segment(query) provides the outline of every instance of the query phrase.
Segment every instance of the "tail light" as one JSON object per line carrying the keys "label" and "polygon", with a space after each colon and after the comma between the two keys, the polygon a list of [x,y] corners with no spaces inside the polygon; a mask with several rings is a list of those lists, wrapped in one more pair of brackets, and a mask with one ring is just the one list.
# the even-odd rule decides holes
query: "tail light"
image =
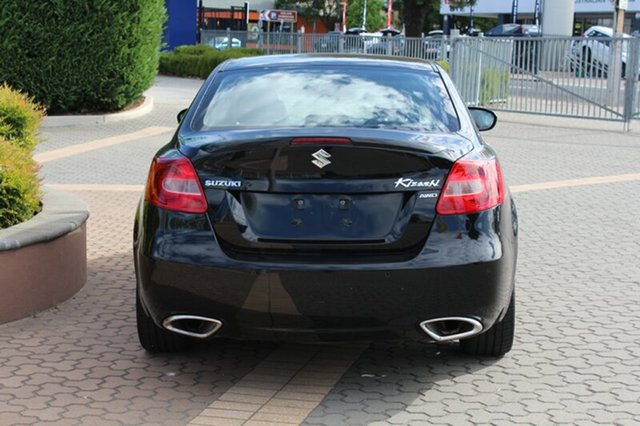
{"label": "tail light", "polygon": [[504,183],[500,166],[496,158],[463,158],[455,162],[447,178],[436,208],[437,213],[442,215],[465,214],[475,213],[492,208],[503,203],[504,199]]}
{"label": "tail light", "polygon": [[169,210],[190,213],[203,213],[207,211],[207,202],[193,166],[188,158],[179,154],[172,157],[158,157],[153,160],[147,181],[145,200],[157,207]]}

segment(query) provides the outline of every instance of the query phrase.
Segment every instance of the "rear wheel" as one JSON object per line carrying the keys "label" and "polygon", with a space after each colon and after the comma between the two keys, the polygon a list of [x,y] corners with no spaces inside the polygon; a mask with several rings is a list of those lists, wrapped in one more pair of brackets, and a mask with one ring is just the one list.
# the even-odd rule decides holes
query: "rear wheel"
{"label": "rear wheel", "polygon": [[503,319],[495,324],[487,331],[477,336],[460,341],[460,347],[463,352],[471,355],[490,356],[500,357],[511,350],[514,338],[515,324],[515,291],[511,298],[510,304]]}
{"label": "rear wheel", "polygon": [[585,47],[582,51],[581,58],[581,67],[586,77],[592,77],[595,71],[592,63],[591,54],[591,50]]}
{"label": "rear wheel", "polygon": [[157,326],[145,311],[141,303],[137,291],[136,294],[136,315],[138,336],[142,347],[148,351],[153,353],[160,352],[177,352],[184,351],[188,346],[188,340],[184,337],[161,328]]}

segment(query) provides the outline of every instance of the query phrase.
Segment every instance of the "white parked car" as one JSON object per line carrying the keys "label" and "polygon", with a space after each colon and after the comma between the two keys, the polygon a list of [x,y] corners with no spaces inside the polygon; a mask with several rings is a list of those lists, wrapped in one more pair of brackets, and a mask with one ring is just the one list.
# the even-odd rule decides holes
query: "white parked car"
{"label": "white parked car", "polygon": [[[572,66],[577,67],[586,73],[592,76],[606,76],[614,54],[612,47],[613,29],[601,26],[593,26],[586,31],[579,40],[572,41],[571,52]],[[626,75],[628,52],[628,43],[623,40],[621,48],[621,64],[617,68],[623,77]],[[633,39],[630,35],[626,34],[622,34],[622,39]],[[620,43],[620,41],[614,41],[614,43]]]}
{"label": "white parked car", "polygon": [[210,40],[209,40],[207,44],[212,47],[218,50],[223,50],[231,48],[242,48],[242,41],[236,38],[231,38],[231,44],[228,37],[216,37]]}

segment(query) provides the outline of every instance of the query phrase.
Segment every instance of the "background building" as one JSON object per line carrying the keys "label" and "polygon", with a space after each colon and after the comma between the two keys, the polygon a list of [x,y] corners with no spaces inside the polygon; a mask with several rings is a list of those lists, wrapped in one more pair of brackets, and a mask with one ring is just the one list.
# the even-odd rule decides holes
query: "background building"
{"label": "background building", "polygon": [[[598,25],[613,27],[613,19],[614,9],[610,0],[574,0],[575,10],[572,33],[576,35],[580,35],[591,26]],[[512,22],[513,0],[478,0],[473,9],[473,16],[497,18],[499,24]],[[629,33],[635,30],[640,30],[640,0],[628,0],[628,8],[625,15],[624,32]],[[519,23],[534,23],[536,0],[518,0],[517,18]],[[440,13],[451,17],[460,16],[468,17],[471,13],[471,7],[460,9],[452,9],[449,0],[441,0]],[[553,0],[539,0],[541,11],[544,1],[555,1]]]}

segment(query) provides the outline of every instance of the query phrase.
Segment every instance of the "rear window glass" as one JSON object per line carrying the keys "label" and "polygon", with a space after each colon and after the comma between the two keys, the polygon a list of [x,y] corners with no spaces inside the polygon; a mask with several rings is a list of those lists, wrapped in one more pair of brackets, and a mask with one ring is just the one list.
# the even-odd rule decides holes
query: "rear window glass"
{"label": "rear window glass", "polygon": [[328,69],[315,67],[306,69],[272,69],[228,71],[219,73],[213,84],[213,88],[204,99],[192,124],[193,130],[212,130],[222,128],[287,127],[350,127],[404,129],[434,132],[450,132],[459,130],[459,122],[450,98],[439,75],[434,72],[423,72],[392,69],[356,68],[336,68]]}

